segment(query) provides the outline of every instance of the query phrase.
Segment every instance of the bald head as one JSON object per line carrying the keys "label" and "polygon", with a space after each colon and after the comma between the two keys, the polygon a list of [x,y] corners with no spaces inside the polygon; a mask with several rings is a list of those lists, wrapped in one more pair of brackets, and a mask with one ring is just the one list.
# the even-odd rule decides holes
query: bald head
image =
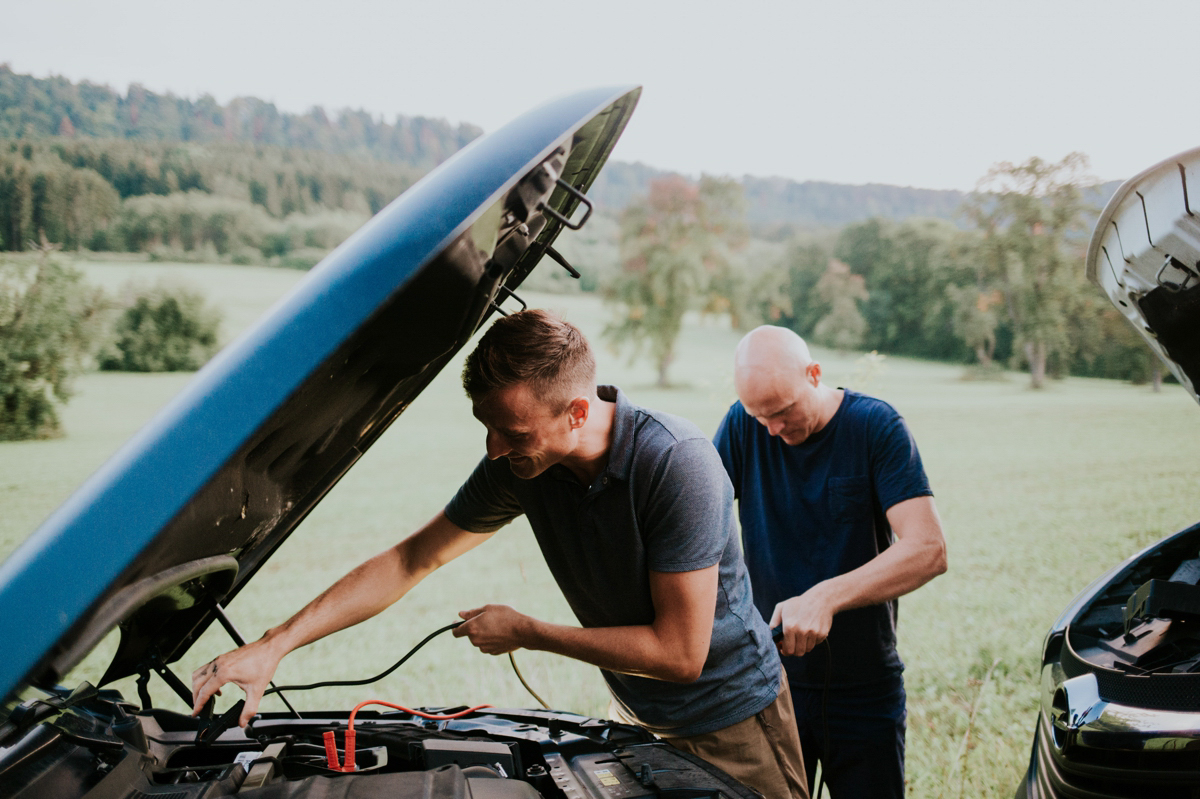
{"label": "bald head", "polygon": [[790,329],[774,326],[761,326],[747,334],[738,345],[735,355],[735,389],[745,410],[767,428],[771,435],[780,436],[787,444],[798,444],[825,424],[835,411],[842,395],[820,384],[821,365],[814,361],[804,340]]}
{"label": "bald head", "polygon": [[735,384],[791,375],[800,380],[812,359],[807,345],[801,337],[789,329],[777,326],[763,325],[747,333],[740,342],[735,353]]}

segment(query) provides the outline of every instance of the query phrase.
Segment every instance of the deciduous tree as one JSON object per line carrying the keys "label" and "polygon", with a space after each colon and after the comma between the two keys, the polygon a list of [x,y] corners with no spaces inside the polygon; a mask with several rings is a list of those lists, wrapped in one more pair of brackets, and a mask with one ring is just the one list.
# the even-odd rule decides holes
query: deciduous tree
{"label": "deciduous tree", "polygon": [[868,324],[859,309],[859,303],[867,301],[868,295],[863,277],[852,273],[847,264],[832,258],[828,263],[826,270],[816,285],[815,290],[830,310],[817,322],[812,335],[817,342],[844,351],[854,349],[861,346]]}
{"label": "deciduous tree", "polygon": [[617,307],[617,318],[605,328],[603,336],[618,347],[631,345],[635,357],[645,350],[656,365],[659,386],[669,385],[668,370],[675,356],[675,347],[685,311],[703,306],[713,287],[713,276],[727,272],[734,259],[734,252],[744,240],[741,188],[735,181],[704,177],[697,185],[675,175],[651,182],[648,196],[626,209],[621,222],[621,269],[605,288],[606,297]]}
{"label": "deciduous tree", "polygon": [[1018,344],[1029,366],[1032,388],[1043,387],[1049,359],[1053,353],[1067,360],[1072,355],[1069,331],[1070,319],[1086,288],[1078,276],[1085,234],[1083,189],[1095,181],[1086,175],[1087,159],[1082,153],[1071,153],[1058,162],[1047,162],[1035,157],[1021,164],[999,163],[987,173],[966,205],[967,214],[982,233],[980,257],[987,280],[1000,291]]}

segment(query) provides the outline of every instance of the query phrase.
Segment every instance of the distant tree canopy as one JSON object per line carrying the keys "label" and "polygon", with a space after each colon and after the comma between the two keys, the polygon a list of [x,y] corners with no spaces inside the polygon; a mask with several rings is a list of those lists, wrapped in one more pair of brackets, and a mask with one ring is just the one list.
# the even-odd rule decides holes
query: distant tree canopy
{"label": "distant tree canopy", "polygon": [[813,330],[813,338],[819,343],[844,351],[855,349],[861,346],[867,327],[866,320],[859,310],[859,304],[869,298],[863,276],[852,273],[847,265],[836,259],[831,259],[824,273],[815,286],[815,291],[822,302],[828,307],[828,311],[816,324]]}
{"label": "distant tree canopy", "polygon": [[273,104],[251,97],[237,98],[223,106],[207,95],[194,100],[153,92],[135,84],[123,95],[108,87],[87,82],[75,84],[62,77],[40,78],[14,73],[7,64],[0,64],[0,138],[28,139],[50,136],[132,139],[145,142],[244,143],[261,146],[306,149],[408,165],[426,171],[483,133],[478,127],[465,123],[453,126],[444,120],[399,116],[391,124],[362,111],[344,109],[331,116],[318,106],[303,114],[280,112]]}
{"label": "distant tree canopy", "polygon": [[281,113],[274,105],[254,98],[238,98],[223,106],[207,96],[194,100],[157,94],[135,85],[122,95],[105,86],[18,74],[0,64],[0,250],[19,251],[43,236],[67,249],[146,251],[174,257],[247,261],[275,259],[288,265],[309,266],[430,169],[482,133],[478,127],[418,117],[399,117],[391,124],[361,111],[343,110],[332,116],[317,107],[304,114]]}
{"label": "distant tree canopy", "polygon": [[194,145],[106,140],[75,140],[53,137],[34,141],[0,140],[0,249],[21,250],[44,233],[48,240],[69,249],[200,252],[216,256],[277,257],[305,248],[327,250],[338,243],[421,176],[413,167],[364,161],[310,151],[225,143]]}
{"label": "distant tree canopy", "polygon": [[946,285],[960,285],[969,278],[971,261],[970,236],[942,220],[912,219],[899,224],[873,219],[844,229],[838,238],[834,255],[864,279],[868,295],[862,311],[868,325],[861,344],[865,349],[894,354],[947,360],[962,358],[968,353],[953,333],[951,309],[945,295]]}

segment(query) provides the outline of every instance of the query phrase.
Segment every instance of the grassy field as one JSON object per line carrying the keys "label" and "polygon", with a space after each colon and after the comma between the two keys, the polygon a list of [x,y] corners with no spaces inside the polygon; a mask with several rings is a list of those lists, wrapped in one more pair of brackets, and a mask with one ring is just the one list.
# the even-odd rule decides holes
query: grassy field
{"label": "grassy field", "polygon": [[[1027,761],[1036,711],[1039,649],[1044,632],[1071,597],[1094,577],[1142,546],[1197,519],[1190,447],[1200,432],[1200,410],[1176,385],[1154,395],[1145,387],[1071,378],[1031,392],[1020,374],[999,382],[964,382],[958,367],[888,358],[872,370],[857,356],[818,351],[828,382],[864,389],[891,402],[905,415],[919,442],[949,540],[950,572],[901,601],[900,639],[909,692],[908,791],[912,797],[1010,797]],[[437,512],[482,453],[482,434],[457,383],[456,367],[446,370],[322,503],[229,609],[237,624],[251,637],[285,618],[337,577]],[[454,620],[457,611],[495,600],[553,621],[572,622],[525,525],[517,522],[487,544],[435,574],[400,604],[370,622],[312,645],[284,660],[277,677],[285,683],[364,676],[383,669],[430,630]],[[0,555],[7,553],[187,380],[189,376],[106,374],[85,375],[64,415],[67,434],[60,441],[0,444]],[[325,690],[298,699],[306,707],[347,707],[366,697],[428,705],[488,702],[502,706],[531,706],[505,660],[481,655],[463,642],[442,636],[386,681],[368,688]],[[637,403],[686,415],[711,434],[733,397],[730,357],[738,336],[722,319],[688,319],[673,372],[678,388],[654,389],[652,370],[600,350],[601,381],[619,384]],[[303,276],[289,271],[224,266],[104,263],[85,266],[91,280],[112,287],[132,277],[149,283],[164,276],[195,282],[226,310],[226,341]],[[529,681],[553,706],[603,715],[606,691],[595,669],[552,656],[522,651],[517,657]],[[607,313],[593,296],[527,295],[532,304],[559,310],[597,341]],[[177,668],[181,674],[231,646],[221,633],[212,630]],[[79,669],[94,678],[103,652]],[[154,694],[163,705],[174,701],[160,684]]]}

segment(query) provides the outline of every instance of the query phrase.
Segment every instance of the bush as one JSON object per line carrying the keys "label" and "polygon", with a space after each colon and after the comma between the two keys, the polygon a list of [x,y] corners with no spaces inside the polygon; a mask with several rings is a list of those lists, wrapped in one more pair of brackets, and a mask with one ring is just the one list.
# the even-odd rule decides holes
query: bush
{"label": "bush", "polygon": [[105,303],[100,291],[86,286],[79,271],[65,267],[50,259],[37,264],[30,262],[0,262],[0,440],[16,440],[53,437],[62,434],[56,406],[70,398],[72,378],[81,370],[100,324]]}
{"label": "bush", "polygon": [[129,198],[122,204],[120,216],[110,237],[111,241],[121,240],[128,251],[152,251],[163,249],[172,252],[186,253],[202,249],[210,249],[220,256],[226,256],[244,248],[259,248],[264,236],[273,228],[274,223],[263,209],[244,200],[207,194],[197,190],[186,192],[176,192],[165,196],[149,195]]}
{"label": "bush", "polygon": [[102,370],[143,372],[192,371],[203,365],[218,349],[219,312],[207,306],[203,296],[196,290],[181,286],[169,287],[161,285],[151,289],[127,288],[125,308],[116,320],[112,341],[107,345],[99,358],[99,365]]}

